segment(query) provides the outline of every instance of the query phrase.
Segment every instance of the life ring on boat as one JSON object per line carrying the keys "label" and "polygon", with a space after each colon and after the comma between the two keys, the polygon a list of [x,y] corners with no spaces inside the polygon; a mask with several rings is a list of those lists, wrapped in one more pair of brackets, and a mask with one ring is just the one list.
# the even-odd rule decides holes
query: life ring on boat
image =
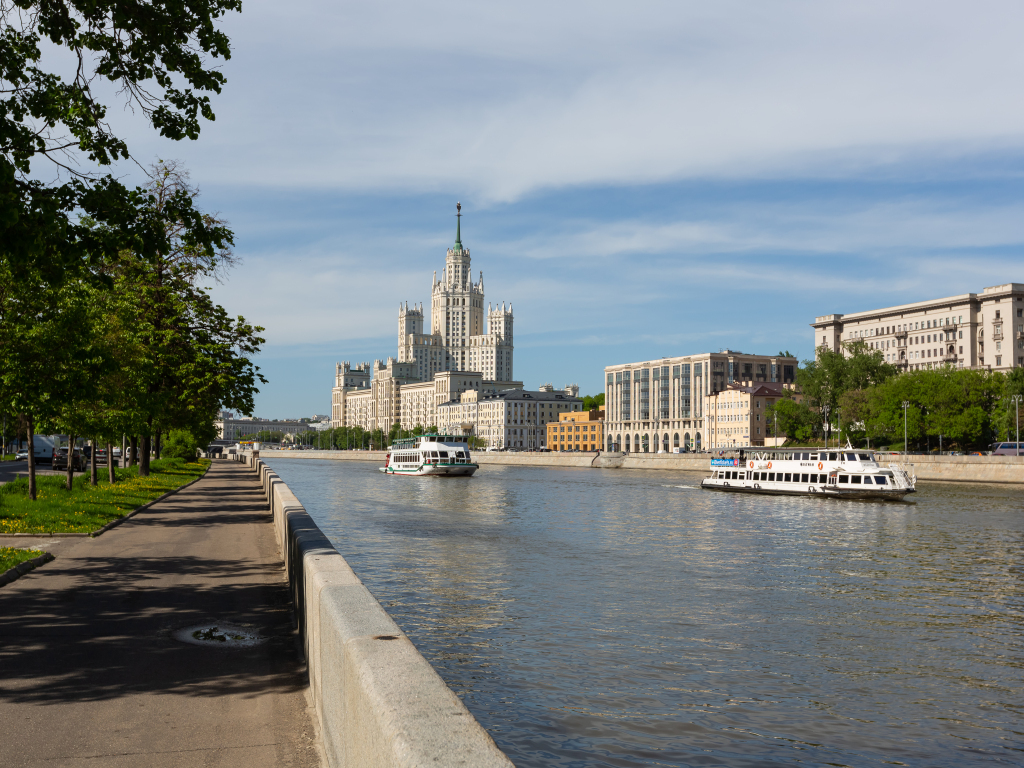
{"label": "life ring on boat", "polygon": [[754,465],[754,463],[752,460],[749,464],[749,468],[753,469]]}
{"label": "life ring on boat", "polygon": [[772,467],[772,463],[770,462],[768,462],[767,467],[769,469],[773,468]]}
{"label": "life ring on boat", "polygon": [[817,466],[817,467],[819,471],[822,470],[823,466],[822,462],[819,462]]}

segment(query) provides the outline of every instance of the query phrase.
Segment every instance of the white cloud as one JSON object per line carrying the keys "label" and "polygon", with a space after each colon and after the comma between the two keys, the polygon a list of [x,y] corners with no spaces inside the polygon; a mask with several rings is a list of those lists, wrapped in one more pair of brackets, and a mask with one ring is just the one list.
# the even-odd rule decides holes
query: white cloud
{"label": "white cloud", "polygon": [[1024,6],[1013,2],[714,3],[535,3],[477,4],[392,2],[355,4],[248,2],[240,18],[228,20],[237,54],[225,68],[230,80],[223,96],[215,99],[219,120],[205,130],[204,142],[186,150],[208,178],[250,184],[320,186],[353,189],[461,188],[491,200],[512,200],[537,189],[570,185],[638,183],[697,177],[841,175],[910,160],[920,162],[1002,146],[1020,148],[1024,127],[1024,105],[1016,96],[1024,65],[1024,50],[1015,38],[1024,21]]}

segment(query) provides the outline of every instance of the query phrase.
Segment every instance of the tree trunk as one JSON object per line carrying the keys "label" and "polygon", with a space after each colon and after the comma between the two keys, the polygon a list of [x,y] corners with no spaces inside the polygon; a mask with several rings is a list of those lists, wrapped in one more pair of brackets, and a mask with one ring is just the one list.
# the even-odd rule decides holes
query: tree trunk
{"label": "tree trunk", "polygon": [[113,455],[112,449],[113,445],[108,442],[107,445],[107,460],[108,480],[110,485],[115,485],[115,475]]}
{"label": "tree trunk", "polygon": [[127,466],[131,467],[136,465],[138,444],[138,436],[134,435],[130,436],[129,449],[129,462]]}
{"label": "tree trunk", "polygon": [[68,456],[66,472],[66,490],[71,491],[73,487],[73,457],[75,440],[77,436],[72,433],[69,437]]}
{"label": "tree trunk", "polygon": [[150,474],[150,459],[151,443],[152,437],[148,434],[143,434],[141,442],[141,451],[139,459],[139,477],[148,477]]}
{"label": "tree trunk", "polygon": [[161,431],[157,431],[155,437],[155,442],[154,449],[155,459],[159,460],[161,456],[162,435]]}
{"label": "tree trunk", "polygon": [[95,436],[91,441],[90,472],[90,484],[95,487],[98,483],[98,478],[97,476],[98,472],[96,464],[97,442]]}
{"label": "tree trunk", "polygon": [[29,498],[34,501],[37,499],[36,476],[34,448],[34,427],[32,415],[27,415],[27,422],[28,462],[29,486]]}

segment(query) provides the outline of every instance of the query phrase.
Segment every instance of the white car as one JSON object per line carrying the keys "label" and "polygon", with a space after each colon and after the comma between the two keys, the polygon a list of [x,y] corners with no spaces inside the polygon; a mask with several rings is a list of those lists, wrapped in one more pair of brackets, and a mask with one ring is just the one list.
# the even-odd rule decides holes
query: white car
{"label": "white car", "polygon": [[22,460],[27,460],[28,456],[28,449],[21,449],[16,453],[15,460],[19,461]]}

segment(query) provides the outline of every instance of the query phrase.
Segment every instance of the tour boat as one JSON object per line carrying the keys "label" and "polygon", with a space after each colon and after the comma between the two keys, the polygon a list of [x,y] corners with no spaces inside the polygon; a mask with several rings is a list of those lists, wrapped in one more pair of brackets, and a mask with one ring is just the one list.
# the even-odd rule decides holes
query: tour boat
{"label": "tour boat", "polygon": [[701,487],[711,490],[778,495],[795,495],[850,499],[887,500],[901,500],[908,494],[915,492],[916,476],[909,474],[899,463],[881,467],[872,453],[849,448],[843,449],[815,450],[800,449],[784,450],[740,450],[738,458],[712,459],[712,474],[701,482]]}
{"label": "tour boat", "polygon": [[463,437],[431,434],[397,440],[387,451],[385,466],[378,469],[382,472],[391,475],[437,476],[472,476],[480,465],[472,462],[468,445]]}

